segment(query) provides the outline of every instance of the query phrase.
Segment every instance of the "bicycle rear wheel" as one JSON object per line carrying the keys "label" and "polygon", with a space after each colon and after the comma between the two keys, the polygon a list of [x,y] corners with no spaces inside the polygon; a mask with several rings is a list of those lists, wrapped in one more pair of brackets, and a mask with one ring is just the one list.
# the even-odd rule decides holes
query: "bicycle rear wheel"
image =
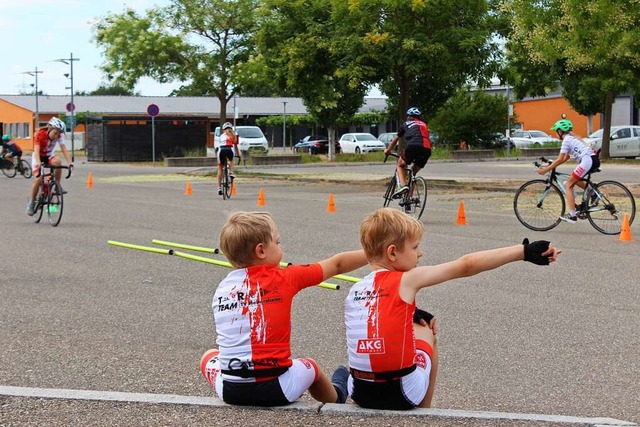
{"label": "bicycle rear wheel", "polygon": [[16,173],[16,169],[14,167],[12,163],[4,159],[0,159],[2,163],[0,168],[2,169],[3,174],[9,178],[11,178],[15,177]]}
{"label": "bicycle rear wheel", "polygon": [[27,179],[31,178],[33,174],[32,171],[31,165],[26,160],[22,159],[20,162],[19,166],[20,168],[20,172],[23,177]]}
{"label": "bicycle rear wheel", "polygon": [[419,220],[426,206],[427,194],[427,188],[425,179],[421,177],[416,177],[414,180],[411,191],[405,196],[404,201],[405,212],[411,215],[415,218]]}
{"label": "bicycle rear wheel", "polygon": [[224,200],[229,199],[230,199],[231,195],[231,182],[228,165],[225,165],[223,169],[222,182],[223,198]]}
{"label": "bicycle rear wheel", "polygon": [[611,235],[620,234],[625,213],[629,215],[629,225],[631,225],[635,217],[636,206],[634,198],[628,189],[621,183],[614,181],[604,181],[594,186],[597,198],[591,204],[587,213],[587,217],[592,226],[601,233]]}
{"label": "bicycle rear wheel", "polygon": [[549,230],[557,226],[561,222],[560,217],[565,213],[565,200],[560,190],[553,184],[548,183],[546,180],[531,180],[522,185],[516,192],[514,199],[514,211],[517,218],[521,224],[530,229],[536,231],[544,231]]}
{"label": "bicycle rear wheel", "polygon": [[387,186],[384,196],[384,200],[383,207],[388,207],[392,200],[393,200],[392,196],[394,193],[396,189],[397,181],[395,176],[392,176]]}
{"label": "bicycle rear wheel", "polygon": [[50,224],[55,227],[59,224],[62,216],[63,210],[63,198],[61,186],[58,182],[50,182],[48,203],[46,207],[49,219]]}

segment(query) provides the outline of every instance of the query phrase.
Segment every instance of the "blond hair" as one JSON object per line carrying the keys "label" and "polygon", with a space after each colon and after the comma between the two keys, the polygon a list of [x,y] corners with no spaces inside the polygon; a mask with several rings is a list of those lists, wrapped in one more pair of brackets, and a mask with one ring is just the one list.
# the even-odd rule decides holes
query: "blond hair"
{"label": "blond hair", "polygon": [[366,256],[368,260],[376,259],[382,256],[390,245],[394,245],[400,250],[402,250],[407,239],[421,238],[423,234],[423,225],[419,221],[408,215],[396,209],[388,208],[381,208],[366,217],[362,223],[360,229],[360,240]]}
{"label": "blond hair", "polygon": [[255,261],[254,254],[255,247],[260,243],[267,245],[273,240],[273,236],[277,233],[277,227],[273,219],[269,213],[265,212],[236,212],[229,215],[226,222],[222,228],[220,234],[220,247],[228,260],[234,267],[240,268],[252,265]]}

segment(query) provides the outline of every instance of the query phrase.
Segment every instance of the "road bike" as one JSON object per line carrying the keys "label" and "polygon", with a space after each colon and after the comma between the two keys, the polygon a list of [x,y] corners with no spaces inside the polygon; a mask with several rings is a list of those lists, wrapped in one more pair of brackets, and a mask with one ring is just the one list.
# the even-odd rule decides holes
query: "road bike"
{"label": "road bike", "polygon": [[[560,217],[565,214],[566,207],[565,196],[567,192],[565,184],[570,175],[553,169],[547,175],[546,179],[537,179],[526,182],[515,193],[513,205],[517,219],[527,228],[537,231],[544,231],[552,229],[558,225],[561,221]],[[577,217],[582,220],[587,219],[594,228],[604,234],[613,235],[620,234],[623,220],[625,214],[629,215],[629,225],[634,221],[636,209],[636,204],[633,196],[626,186],[616,181],[608,180],[597,183],[591,180],[591,175],[601,170],[597,169],[587,174],[583,179],[586,183],[580,203],[576,205]],[[541,157],[533,163],[537,170],[542,164],[551,164],[551,160]]]}
{"label": "road bike", "polygon": [[10,178],[15,177],[18,172],[24,177],[28,179],[32,177],[32,169],[28,161],[21,159],[20,162],[14,162],[7,160],[3,154],[0,158],[0,167],[4,175]]}
{"label": "road bike", "polygon": [[[65,179],[68,179],[71,175],[73,167],[69,166],[42,165],[40,173],[37,177],[41,180],[41,185],[37,195],[33,218],[35,223],[39,223],[46,209],[50,224],[55,227],[59,224],[62,217],[63,209],[63,194],[61,185],[55,178],[55,169],[68,169]],[[45,168],[49,170],[46,174],[41,170]]]}
{"label": "road bike", "polygon": [[231,174],[228,159],[223,166],[221,180],[221,185],[223,200],[230,199],[232,194],[233,179],[234,179],[233,175]]}
{"label": "road bike", "polygon": [[[413,164],[405,165],[409,190],[399,195],[394,196],[398,183],[397,170],[388,182],[384,197],[384,207],[389,206],[392,202],[397,201],[401,209],[406,213],[420,220],[425,208],[427,199],[427,187],[426,180],[420,176],[416,176],[413,172]],[[389,156],[400,158],[399,154],[390,153],[385,156],[384,163]]]}

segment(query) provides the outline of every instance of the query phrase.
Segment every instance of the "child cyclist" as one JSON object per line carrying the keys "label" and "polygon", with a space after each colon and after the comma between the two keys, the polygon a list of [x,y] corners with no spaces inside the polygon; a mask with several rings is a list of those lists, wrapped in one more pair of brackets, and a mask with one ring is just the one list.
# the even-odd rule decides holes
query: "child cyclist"
{"label": "child cyclist", "polygon": [[327,278],[362,267],[367,262],[363,251],[343,252],[315,264],[280,267],[282,253],[277,226],[269,214],[260,212],[237,212],[229,216],[220,233],[220,247],[235,269],[219,285],[215,293],[212,305],[219,349],[210,350],[203,355],[200,366],[202,373],[222,400],[232,405],[273,406],[285,405],[295,401],[307,390],[315,400],[326,403],[342,403],[346,402],[348,370],[344,367],[338,367],[330,380],[319,369],[315,361],[310,358],[292,359],[290,344],[292,299],[301,290],[318,284]]}
{"label": "child cyclist", "polygon": [[559,218],[562,220],[573,225],[577,220],[577,211],[575,203],[575,198],[573,190],[576,185],[584,190],[587,183],[583,179],[589,172],[598,168],[600,164],[598,153],[594,150],[581,138],[573,133],[573,125],[571,121],[563,119],[556,122],[551,129],[557,132],[558,136],[562,142],[559,155],[552,163],[547,166],[540,167],[537,171],[540,175],[543,175],[569,160],[570,157],[575,158],[578,165],[566,182],[566,198],[569,208],[569,212]]}
{"label": "child cyclist", "polygon": [[524,260],[540,265],[546,265],[555,260],[560,252],[547,241],[529,243],[527,239],[522,244],[468,254],[457,260],[433,266],[416,266],[422,253],[419,248],[423,232],[422,224],[410,216],[392,208],[383,208],[366,217],[360,228],[361,242],[373,272],[352,287],[346,300],[345,315],[349,361],[351,375],[348,380],[349,394],[358,405],[366,408],[404,410],[416,407],[430,407],[434,391],[437,369],[437,355],[435,319],[429,314],[416,308],[415,298],[418,290],[454,279],[473,275],[516,261]]}
{"label": "child cyclist", "polygon": [[4,156],[4,159],[12,163],[16,166],[20,165],[22,155],[22,151],[20,147],[16,143],[12,141],[10,135],[6,134],[2,136],[1,145],[2,143],[2,150],[0,153],[0,157]]}
{"label": "child cyclist", "polygon": [[[34,149],[32,157],[32,164],[34,180],[30,193],[30,197],[26,213],[30,216],[34,216],[35,202],[41,182],[40,175],[40,171],[41,165],[49,165],[60,166],[61,162],[54,154],[55,146],[59,145],[62,153],[68,165],[73,168],[73,164],[65,145],[63,136],[66,129],[65,123],[58,118],[54,117],[49,120],[47,126],[37,131],[34,138]],[[55,170],[55,178],[59,182],[61,178],[61,170]],[[62,194],[67,193],[62,188]]]}
{"label": "child cyclist", "polygon": [[222,133],[220,136],[220,144],[218,148],[217,158],[218,166],[217,180],[218,188],[218,194],[222,195],[221,181],[224,163],[228,160],[229,164],[231,179],[233,179],[233,169],[234,151],[236,157],[238,157],[240,162],[241,158],[238,148],[238,136],[233,129],[233,125],[229,122],[225,122],[222,127]]}

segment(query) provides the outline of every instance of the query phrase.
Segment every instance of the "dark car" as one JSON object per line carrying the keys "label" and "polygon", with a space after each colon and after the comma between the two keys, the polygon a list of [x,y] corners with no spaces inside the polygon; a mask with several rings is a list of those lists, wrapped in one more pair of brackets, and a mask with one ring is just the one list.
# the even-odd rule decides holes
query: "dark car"
{"label": "dark car", "polygon": [[[325,140],[319,141],[313,141],[308,148],[308,154],[328,154],[329,146],[329,141]],[[339,141],[335,141],[335,153],[340,153],[341,151]]]}
{"label": "dark car", "polygon": [[313,143],[321,141],[327,141],[327,137],[314,135],[309,135],[311,136],[306,136],[301,140],[297,142],[294,146],[294,152],[299,152],[308,153],[311,146]]}

